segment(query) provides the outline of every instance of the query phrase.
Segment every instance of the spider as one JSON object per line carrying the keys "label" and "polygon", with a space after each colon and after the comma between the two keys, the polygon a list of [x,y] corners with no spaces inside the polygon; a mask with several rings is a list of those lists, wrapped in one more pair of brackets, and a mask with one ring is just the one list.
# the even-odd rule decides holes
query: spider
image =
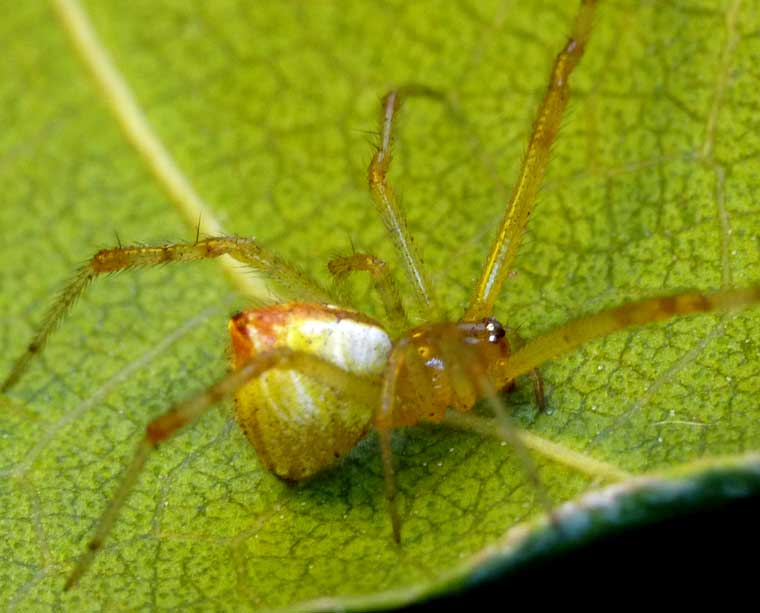
{"label": "spider", "polygon": [[[244,311],[233,316],[228,325],[234,354],[232,371],[204,392],[178,404],[150,423],[121,483],[98,523],[94,536],[66,582],[67,589],[76,584],[103,545],[146,462],[157,447],[225,397],[235,395],[237,420],[265,466],[285,480],[301,481],[334,464],[374,427],[379,434],[386,495],[394,540],[401,541],[401,525],[397,506],[390,433],[396,428],[444,420],[449,409],[466,414],[481,397],[500,415],[499,392],[512,388],[517,377],[533,373],[537,401],[541,404],[540,366],[588,342],[620,330],[693,313],[733,309],[760,303],[760,286],[703,293],[697,291],[633,302],[572,321],[525,343],[509,336],[507,328],[491,316],[501,289],[510,272],[538,192],[569,99],[571,74],[581,59],[591,33],[596,1],[582,0],[569,39],[557,55],[543,101],[539,107],[520,173],[504,216],[466,310],[459,321],[443,320],[430,282],[387,176],[390,169],[394,124],[403,97],[433,93],[415,87],[393,90],[383,99],[380,123],[380,142],[368,169],[369,190],[403,263],[418,310],[429,314],[429,322],[410,328],[403,302],[384,261],[363,252],[331,260],[328,268],[338,281],[357,273],[368,273],[383,304],[388,321],[386,326],[344,304],[340,291],[321,285],[253,239],[228,236],[197,238],[194,242],[151,246],[121,246],[100,251],[74,276],[1,386],[3,393],[16,384],[75,301],[95,277],[132,268],[206,259],[229,255],[265,275],[299,297],[299,301]],[[519,448],[521,442],[506,422],[503,434]]]}

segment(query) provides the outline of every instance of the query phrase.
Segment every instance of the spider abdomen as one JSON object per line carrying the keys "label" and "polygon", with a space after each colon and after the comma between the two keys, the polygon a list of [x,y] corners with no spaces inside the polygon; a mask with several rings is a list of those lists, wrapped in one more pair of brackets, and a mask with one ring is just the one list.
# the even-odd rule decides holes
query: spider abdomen
{"label": "spider abdomen", "polygon": [[[305,479],[334,463],[353,448],[370,428],[377,397],[361,397],[344,389],[345,381],[331,381],[326,377],[317,378],[296,368],[273,368],[243,386],[236,395],[236,418],[264,465],[281,478],[294,481]],[[392,343],[383,328],[371,319],[356,312],[327,305],[299,303],[289,303],[241,312],[232,318],[229,325],[236,369],[261,352],[283,349],[315,355],[345,372],[369,381],[381,379]]]}

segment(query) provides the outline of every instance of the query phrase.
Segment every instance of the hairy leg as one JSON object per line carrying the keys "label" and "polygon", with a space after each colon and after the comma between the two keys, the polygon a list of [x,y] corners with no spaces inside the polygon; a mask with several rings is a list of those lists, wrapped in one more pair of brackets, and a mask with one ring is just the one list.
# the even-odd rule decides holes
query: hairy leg
{"label": "hairy leg", "polygon": [[463,320],[474,321],[490,315],[515,257],[537,197],[542,180],[549,161],[551,148],[558,132],[570,96],[569,77],[581,58],[590,36],[592,29],[596,0],[581,0],[569,41],[556,57],[550,77],[549,85],[534,122],[533,129],[517,182],[514,188],[503,219],[482,271]]}
{"label": "hairy leg", "polygon": [[[614,465],[593,458],[585,454],[516,427],[515,434],[521,441],[525,447],[553,461],[569,467],[600,481],[611,482],[630,479],[633,475]],[[453,428],[472,432],[506,442],[507,438],[502,425],[497,418],[489,418],[476,415],[449,410],[441,423]]]}
{"label": "hairy leg", "polygon": [[[546,408],[544,385],[543,379],[538,368],[534,368],[530,372],[533,387],[534,399],[539,410],[543,412]],[[518,349],[525,345],[525,339],[514,330],[507,330],[511,346],[513,350]]]}
{"label": "hairy leg", "polygon": [[557,358],[590,341],[628,328],[666,320],[678,316],[719,311],[734,310],[760,304],[760,285],[748,288],[718,291],[711,293],[693,292],[632,302],[572,321],[531,340],[510,356],[503,374],[505,385],[519,376],[539,367],[546,362]]}
{"label": "hairy leg", "polygon": [[383,304],[386,314],[390,321],[391,325],[396,331],[400,331],[408,327],[408,322],[398,290],[390,271],[384,261],[374,256],[359,253],[355,253],[350,256],[333,258],[328,264],[328,269],[340,284],[344,282],[351,273],[364,271],[370,274],[375,288]]}
{"label": "hairy leg", "polygon": [[421,86],[410,85],[390,92],[382,100],[380,120],[380,143],[372,159],[368,169],[368,182],[371,194],[383,221],[401,257],[406,272],[414,288],[419,309],[424,312],[437,311],[438,307],[433,294],[431,282],[424,268],[422,260],[413,242],[403,210],[399,206],[393,189],[387,180],[392,156],[393,134],[396,115],[401,106],[402,96],[426,96],[440,98],[440,94],[434,90]]}
{"label": "hairy leg", "polygon": [[468,351],[470,348],[460,342],[443,342],[438,347],[438,353],[444,356],[444,361],[452,371],[455,377],[458,373],[466,375],[472,382],[479,397],[485,400],[492,412],[498,425],[498,433],[502,439],[510,445],[515,452],[526,476],[532,485],[540,502],[547,512],[551,513],[553,506],[552,502],[541,480],[536,466],[525,444],[518,434],[518,429],[505,407],[496,387],[492,383],[488,375],[488,364],[483,362],[476,352]]}
{"label": "hairy leg", "polygon": [[147,461],[159,444],[170,438],[184,426],[194,423],[210,408],[224,398],[232,395],[244,385],[268,370],[275,368],[295,369],[334,384],[336,388],[358,396],[365,401],[369,394],[376,398],[377,387],[375,383],[361,379],[314,355],[285,349],[277,349],[258,355],[229,374],[205,391],[176,405],[147,425],[145,434],[124,474],[116,492],[100,518],[93,537],[88,543],[86,551],[81,555],[66,582],[64,589],[68,590],[76,584],[89,567],[106,540],[123,506],[137,482]]}
{"label": "hairy leg", "polygon": [[396,390],[398,378],[405,359],[408,343],[401,341],[396,346],[390,355],[383,382],[379,407],[374,422],[379,436],[385,485],[385,494],[391,519],[393,537],[396,544],[401,542],[401,523],[396,500],[397,491],[393,463],[391,440],[391,436],[393,425],[393,414],[396,398]]}
{"label": "hairy leg", "polygon": [[301,301],[332,302],[331,294],[302,272],[252,239],[228,236],[207,238],[190,243],[181,243],[156,246],[138,246],[116,247],[99,251],[78,272],[61,293],[50,309],[26,350],[18,359],[0,388],[0,392],[6,392],[20,379],[33,357],[41,351],[50,335],[58,326],[77,299],[97,276],[139,267],[148,267],[177,262],[188,262],[215,258],[224,255],[229,255],[244,264],[272,279],[287,292],[297,293]]}

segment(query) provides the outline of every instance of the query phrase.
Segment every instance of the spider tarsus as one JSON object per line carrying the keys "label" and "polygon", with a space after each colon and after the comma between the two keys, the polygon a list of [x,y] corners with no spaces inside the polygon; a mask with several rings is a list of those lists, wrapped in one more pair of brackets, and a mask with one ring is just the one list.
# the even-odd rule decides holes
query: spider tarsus
{"label": "spider tarsus", "polygon": [[200,239],[200,231],[201,227],[202,215],[203,214],[199,213],[198,221],[196,227],[195,244],[197,245]]}
{"label": "spider tarsus", "polygon": [[530,373],[533,383],[534,400],[538,409],[542,413],[546,411],[546,405],[545,392],[543,378],[538,368],[534,368]]}
{"label": "spider tarsus", "polygon": [[9,391],[13,386],[16,382],[18,377],[15,377],[13,371],[5,380],[0,388],[0,393],[5,393]]}
{"label": "spider tarsus", "polygon": [[92,539],[87,544],[85,552],[81,554],[76,563],[74,568],[69,575],[66,580],[63,587],[64,592],[71,590],[79,581],[88,569],[92,562],[96,554],[102,547],[103,541],[99,539]]}

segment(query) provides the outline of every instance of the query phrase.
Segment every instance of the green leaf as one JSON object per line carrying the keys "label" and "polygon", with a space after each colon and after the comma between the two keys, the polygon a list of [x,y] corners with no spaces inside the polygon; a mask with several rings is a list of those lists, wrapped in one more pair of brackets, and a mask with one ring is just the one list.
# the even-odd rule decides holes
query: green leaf
{"label": "green leaf", "polygon": [[[10,609],[328,608],[392,606],[469,581],[527,553],[502,547],[522,522],[533,539],[544,536],[536,493],[509,447],[474,434],[425,426],[394,434],[404,535],[400,549],[391,541],[376,440],[371,435],[338,467],[309,482],[290,487],[264,471],[225,407],[211,412],[155,454],[93,568],[71,593],[62,593],[63,581],[84,547],[149,419],[219,378],[228,367],[226,317],[249,303],[218,262],[125,273],[95,282],[18,386],[0,400],[0,600]],[[444,91],[458,111],[432,100],[408,100],[402,115],[392,176],[441,298],[453,318],[460,315],[505,205],[553,59],[570,27],[574,7],[567,2],[190,3],[86,2],[97,36],[135,96],[139,110],[218,221],[231,232],[255,237],[324,280],[326,260],[355,246],[398,264],[365,187],[365,169],[372,152],[379,97],[395,84],[422,83]],[[589,49],[573,79],[573,98],[534,217],[496,314],[528,339],[575,316],[644,296],[685,289],[748,285],[760,280],[756,107],[759,12],[755,4],[736,1],[668,4],[619,1],[601,5]],[[0,67],[1,288],[0,374],[24,348],[58,288],[99,247],[122,243],[193,239],[197,220],[183,215],[149,165],[156,161],[132,147],[57,13],[44,3],[8,4],[0,32],[5,47]],[[520,424],[534,435],[636,475],[685,473],[681,481],[700,488],[707,470],[760,447],[757,413],[760,313],[757,309],[735,315],[695,317],[620,333],[544,367],[549,411],[537,413],[526,380],[510,398]],[[542,480],[555,502],[572,500],[602,483],[598,475],[537,455]],[[749,456],[735,464],[750,484],[729,495],[757,490],[758,457]],[[369,313],[380,313],[371,295],[360,299]]]}

